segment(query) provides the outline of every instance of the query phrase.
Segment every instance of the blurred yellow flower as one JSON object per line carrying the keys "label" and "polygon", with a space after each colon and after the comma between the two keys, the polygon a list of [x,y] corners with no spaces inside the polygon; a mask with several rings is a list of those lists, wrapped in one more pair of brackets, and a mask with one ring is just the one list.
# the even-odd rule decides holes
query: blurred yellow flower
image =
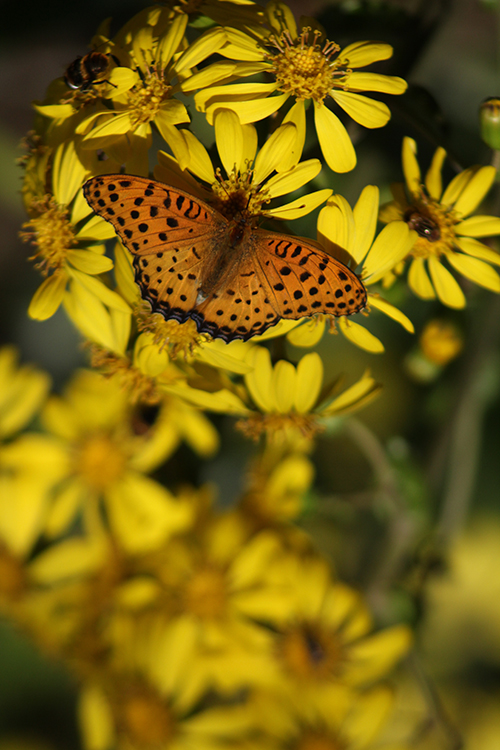
{"label": "blurred yellow flower", "polygon": [[433,299],[437,296],[444,305],[453,308],[463,308],[467,304],[464,293],[444,262],[471,281],[495,292],[500,292],[500,277],[490,264],[500,265],[500,255],[476,238],[500,235],[500,218],[486,215],[469,216],[483,200],[495,180],[495,168],[491,166],[475,166],[462,171],[452,179],[447,188],[443,192],[441,170],[447,152],[442,148],[437,148],[423,183],[416,156],[417,146],[413,139],[406,137],[403,142],[402,158],[408,196],[402,184],[392,186],[394,201],[382,207],[380,213],[381,221],[399,228],[397,238],[401,230],[401,220],[416,232],[416,240],[407,256],[394,264],[386,276],[386,283],[390,284],[395,279],[394,274],[402,273],[405,263],[409,262],[408,284],[414,293],[424,299]]}

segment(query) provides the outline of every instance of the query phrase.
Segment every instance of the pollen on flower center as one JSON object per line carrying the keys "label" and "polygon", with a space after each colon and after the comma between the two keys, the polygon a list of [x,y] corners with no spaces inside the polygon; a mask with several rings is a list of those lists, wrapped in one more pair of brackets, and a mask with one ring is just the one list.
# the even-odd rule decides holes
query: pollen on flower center
{"label": "pollen on flower center", "polygon": [[327,41],[321,47],[317,40],[322,34],[317,30],[310,40],[310,29],[305,26],[297,39],[293,40],[289,32],[284,32],[279,39],[275,37],[271,39],[277,51],[269,54],[268,58],[272,64],[272,71],[276,78],[279,90],[292,95],[299,100],[312,99],[321,103],[334,87],[345,86],[349,73],[348,69],[338,65],[330,59],[332,55],[339,52],[340,48],[336,43]]}
{"label": "pollen on flower center", "polygon": [[267,189],[259,189],[260,185],[252,185],[253,171],[249,169],[241,174],[235,168],[226,180],[217,170],[217,180],[211,186],[215,199],[213,203],[214,207],[229,220],[243,216],[248,219],[259,215],[264,204],[269,202],[270,198]]}
{"label": "pollen on flower center", "polygon": [[274,435],[282,431],[297,430],[304,437],[311,438],[316,434],[324,429],[324,425],[320,424],[315,414],[300,414],[292,412],[286,414],[280,414],[276,413],[268,414],[255,414],[240,420],[236,423],[236,427],[240,430],[248,437],[255,440],[259,439],[262,434]]}
{"label": "pollen on flower center", "polygon": [[416,199],[403,215],[403,220],[417,233],[418,237],[412,249],[411,254],[416,257],[428,257],[432,255],[439,256],[448,251],[453,250],[455,235],[454,227],[456,223],[453,212],[445,210],[440,204],[425,196],[420,199]]}
{"label": "pollen on flower center", "polygon": [[216,569],[211,567],[206,567],[197,571],[186,587],[185,596],[185,605],[187,610],[198,617],[205,618],[220,618],[226,611],[227,594],[226,589],[226,579],[222,571]]}
{"label": "pollen on flower center", "polygon": [[68,250],[74,246],[75,233],[72,225],[68,218],[68,212],[66,208],[60,207],[52,196],[47,195],[43,199],[35,201],[31,204],[31,210],[38,215],[23,224],[25,231],[20,234],[23,241],[32,243],[38,249],[30,259],[39,259],[38,266],[43,274],[47,274],[50,269],[58,269],[64,264]]}
{"label": "pollen on flower center", "polygon": [[130,118],[132,126],[136,127],[141,124],[149,122],[155,119],[162,104],[171,97],[172,87],[165,82],[154,70],[146,79],[143,86],[135,86],[129,93],[129,102]]}
{"label": "pollen on flower center", "polygon": [[75,470],[88,485],[98,490],[103,490],[122,476],[126,465],[126,457],[116,442],[106,435],[98,433],[87,438],[80,446],[75,459]]}

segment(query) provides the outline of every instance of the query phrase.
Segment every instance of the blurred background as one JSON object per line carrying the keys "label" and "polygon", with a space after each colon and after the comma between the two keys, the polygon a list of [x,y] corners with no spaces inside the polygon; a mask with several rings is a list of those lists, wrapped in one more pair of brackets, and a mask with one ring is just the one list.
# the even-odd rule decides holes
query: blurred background
{"label": "blurred background", "polygon": [[[500,397],[500,302],[496,296],[477,287],[467,289],[468,309],[457,312],[412,298],[395,288],[389,297],[416,325],[414,338],[388,319],[368,323],[386,345],[385,355],[368,355],[338,338],[326,337],[318,349],[332,375],[346,368],[357,378],[367,365],[385,387],[382,396],[359,416],[377,437],[412,506],[409,525],[373,512],[363,498],[373,479],[369,452],[360,449],[360,434],[333,436],[320,440],[316,454],[317,492],[303,521],[321,549],[331,557],[341,577],[368,592],[377,613],[377,587],[385,572],[398,585],[391,594],[393,611],[417,627],[418,668],[400,673],[400,723],[393,730],[395,739],[404,736],[404,729],[427,704],[438,728],[424,747],[458,748],[458,731],[464,735],[471,750],[497,750],[500,746],[500,498]],[[452,178],[455,168],[491,162],[491,152],[480,140],[477,111],[484,98],[500,95],[499,14],[497,3],[474,0],[375,2],[359,0],[308,3],[307,13],[321,19],[331,39],[343,44],[364,39],[387,41],[395,47],[394,57],[376,70],[405,77],[411,84],[408,94],[389,100],[394,119],[382,131],[354,131],[359,166],[349,175],[323,174],[321,186],[331,187],[353,203],[365,184],[379,185],[383,200],[389,199],[389,183],[402,180],[400,157],[402,136],[409,135],[418,141],[420,163],[425,171],[436,145],[445,145],[453,159],[445,176]],[[3,5],[0,36],[0,344],[16,343],[23,358],[48,370],[58,390],[76,367],[86,364],[78,336],[61,311],[43,324],[29,319],[25,311],[41,279],[28,261],[29,247],[19,241],[18,231],[26,218],[20,197],[21,171],[16,161],[23,153],[20,142],[32,125],[31,101],[43,99],[46,87],[79,55],[83,55],[100,21],[112,16],[114,30],[147,4],[130,0],[88,0],[83,4],[28,1]],[[12,627],[0,624],[0,748],[73,748],[78,746],[72,681],[57,664],[46,662]],[[463,352],[431,382],[425,382],[413,365],[418,358],[418,335],[432,317],[454,324],[463,342]],[[221,484],[221,497],[234,495],[234,467],[250,450],[241,437],[235,439],[231,424],[220,424],[227,449],[202,469],[197,481],[213,480]],[[396,559],[379,565],[376,577],[371,563],[380,555],[380,538],[394,545]],[[396,552],[407,543],[413,547],[412,565],[405,567]],[[316,216],[291,229],[313,237]],[[498,214],[498,196],[493,193],[485,213]],[[180,459],[191,472],[193,465],[186,448]],[[289,2],[297,16],[305,9],[302,2]],[[290,346],[288,354],[294,360],[302,353]],[[162,478],[169,482],[168,466]]]}

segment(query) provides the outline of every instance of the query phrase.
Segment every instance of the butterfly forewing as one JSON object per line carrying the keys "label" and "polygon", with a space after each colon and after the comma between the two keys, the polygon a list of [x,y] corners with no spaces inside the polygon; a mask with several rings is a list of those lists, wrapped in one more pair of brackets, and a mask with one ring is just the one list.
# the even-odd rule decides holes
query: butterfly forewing
{"label": "butterfly forewing", "polygon": [[192,195],[155,181],[129,175],[106,175],[91,179],[84,186],[85,197],[94,211],[112,224],[123,243],[134,256],[135,276],[143,298],[150,302],[153,311],[182,322],[190,318],[194,320],[199,332],[206,332],[227,342],[236,339],[248,339],[263,332],[283,318],[297,319],[319,313],[337,316],[350,315],[362,309],[366,303],[366,291],[361,281],[348,267],[305,240],[255,229],[242,218],[229,222],[217,211]]}
{"label": "butterfly forewing", "polygon": [[198,299],[198,292],[210,261],[207,251],[216,238],[225,233],[228,221],[203,202],[179,190],[145,178],[123,175],[106,175],[91,179],[84,185],[84,194],[89,204],[95,211],[112,224],[123,243],[134,256],[135,278],[140,288],[142,297],[151,303],[153,311],[158,311],[167,318],[173,318],[181,322],[188,318]]}

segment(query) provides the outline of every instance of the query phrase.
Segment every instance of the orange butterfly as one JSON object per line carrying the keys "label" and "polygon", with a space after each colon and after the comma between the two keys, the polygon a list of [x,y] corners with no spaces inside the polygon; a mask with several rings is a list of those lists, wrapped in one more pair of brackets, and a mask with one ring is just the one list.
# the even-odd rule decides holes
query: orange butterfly
{"label": "orange butterfly", "polygon": [[153,311],[182,323],[191,317],[200,331],[229,342],[235,339],[246,340],[267,330],[282,318],[294,320],[319,313],[336,316],[350,315],[364,308],[367,297],[366,290],[359,278],[345,265],[306,240],[255,228],[243,213],[230,220],[203,201],[183,191],[153,180],[130,175],[105,175],[89,179],[84,186],[85,198],[94,211],[112,224],[122,242],[134,256],[135,277],[143,298],[149,302]]}

